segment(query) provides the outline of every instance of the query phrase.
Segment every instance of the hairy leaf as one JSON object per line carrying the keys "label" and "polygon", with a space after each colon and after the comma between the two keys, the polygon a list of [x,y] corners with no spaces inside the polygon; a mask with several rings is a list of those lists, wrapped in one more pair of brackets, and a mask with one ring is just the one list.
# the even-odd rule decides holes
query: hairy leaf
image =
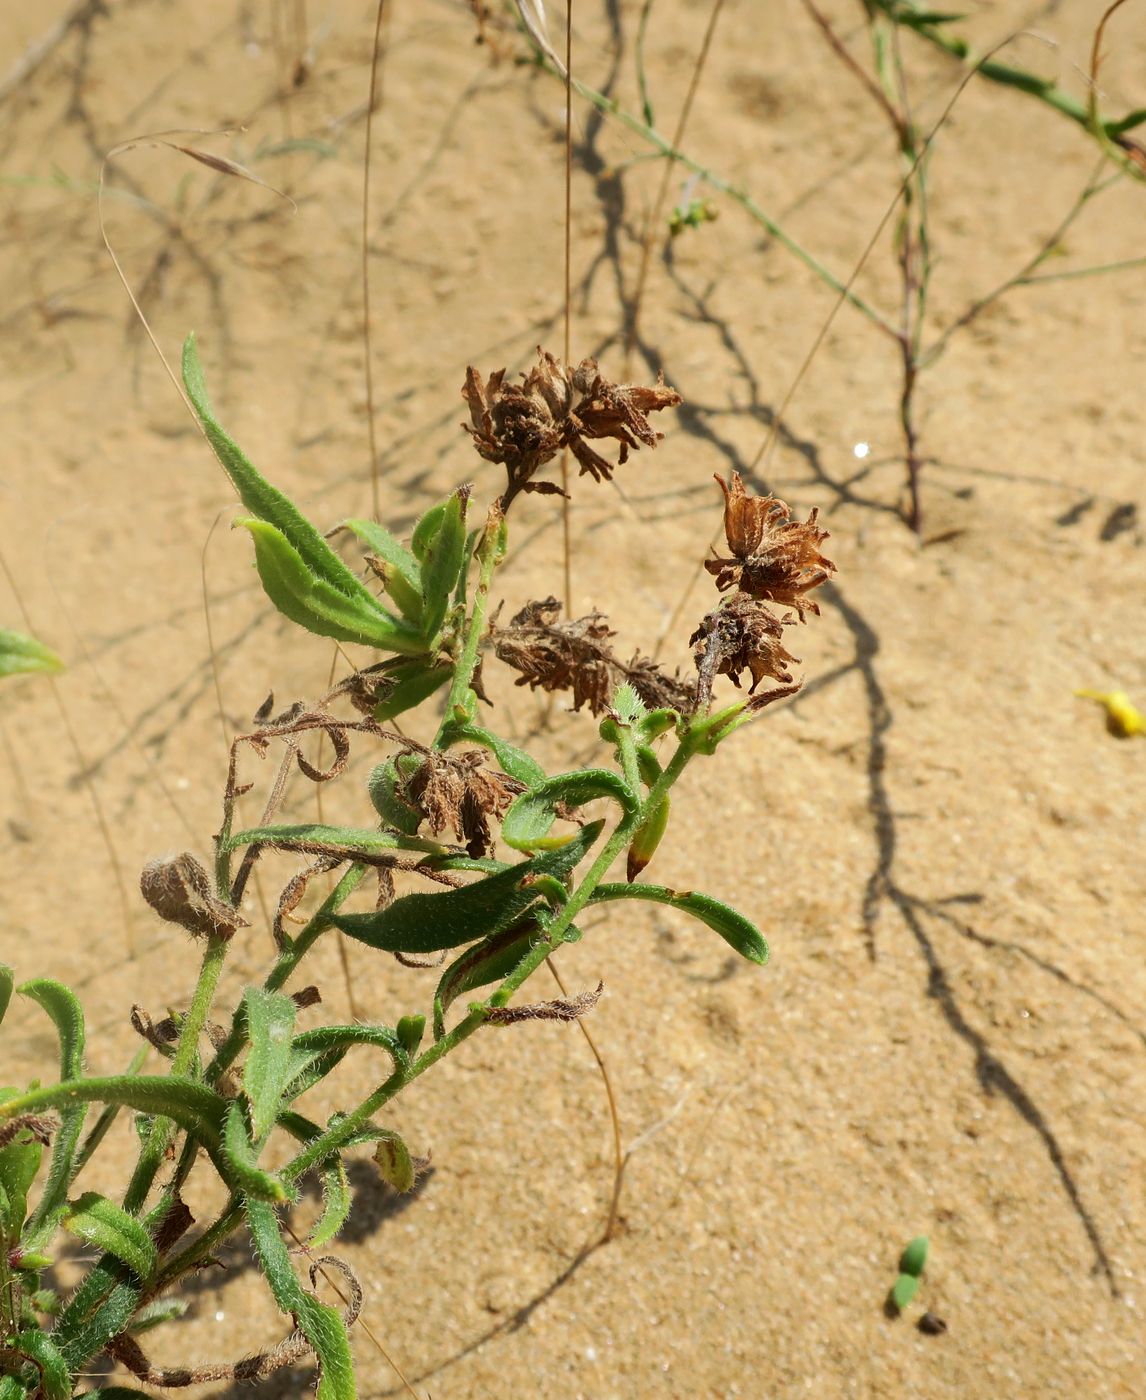
{"label": "hairy leaf", "polygon": [[[76,1152],[88,1105],[81,1102],[67,1108],[61,1115],[60,1127],[55,1134],[47,1179],[38,1204],[29,1222],[25,1240],[27,1247],[34,1250],[50,1238],[63,1207],[68,1189],[77,1169]],[[82,1075],[85,1035],[83,1010],[76,996],[61,983],[48,979],[37,979],[21,984],[19,993],[37,1002],[48,1014],[56,1025],[60,1046],[60,1081],[76,1079]]]}
{"label": "hairy leaf", "polygon": [[530,918],[525,929],[516,927],[482,941],[467,949],[447,967],[438,984],[434,999],[435,1039],[441,1039],[445,1032],[444,1014],[459,996],[505,978],[512,972],[543,935],[543,930]]}
{"label": "hairy leaf", "polygon": [[422,853],[439,854],[445,851],[441,842],[374,829],[346,828],[316,823],[274,825],[249,829],[233,834],[224,844],[224,850],[230,851],[243,846],[257,843],[324,854],[345,854],[347,859],[398,850]]}
{"label": "hairy leaf", "polygon": [[316,1400],[356,1400],[357,1394],[348,1337],[341,1318],[335,1310],[322,1304],[304,1289],[294,1273],[286,1247],[281,1237],[273,1208],[264,1201],[250,1199],[244,1204],[255,1248],[277,1304],[283,1312],[292,1315],[313,1349],[318,1360],[320,1373]]}
{"label": "hairy leaf", "polygon": [[350,1048],[356,1045],[370,1045],[382,1048],[390,1054],[396,1070],[409,1067],[409,1057],[396,1032],[389,1027],[377,1025],[321,1026],[296,1036],[293,1042],[290,1079],[283,1097],[289,1102],[303,1093],[334,1069]]}
{"label": "hairy leaf", "polygon": [[518,923],[539,897],[528,881],[539,874],[562,878],[574,869],[601,833],[604,823],[599,821],[586,826],[561,847],[543,853],[465,887],[436,894],[414,893],[395,900],[388,908],[368,914],[331,916],[332,924],[369,946],[392,952],[424,953],[455,947],[503,932]]}
{"label": "hairy leaf", "polygon": [[559,804],[573,808],[597,798],[606,797],[616,800],[627,815],[636,809],[638,800],[619,775],[604,769],[588,769],[546,778],[514,801],[503,820],[502,837],[508,845],[521,850],[545,850],[564,844],[568,837],[548,835],[557,814],[554,808]]}
{"label": "hairy leaf", "polygon": [[249,1198],[279,1203],[288,1199],[289,1193],[280,1179],[258,1166],[256,1148],[247,1125],[240,1099],[231,1102],[227,1115],[220,1158],[224,1169],[221,1173],[231,1190],[241,1192]]}
{"label": "hairy leaf", "polygon": [[324,1209],[307,1242],[308,1248],[317,1249],[336,1237],[348,1217],[352,1203],[352,1193],[345,1166],[340,1156],[336,1154],[326,1160],[322,1167],[322,1186]]}
{"label": "hairy leaf", "polygon": [[[28,1357],[38,1371],[38,1386],[32,1393],[40,1400],[68,1400],[73,1392],[70,1374],[66,1361],[51,1338],[37,1327],[22,1332],[5,1342],[5,1351]],[[21,1387],[13,1394],[20,1395],[29,1393]]]}
{"label": "hairy leaf", "polygon": [[388,530],[371,520],[355,518],[343,521],[343,527],[353,532],[373,552],[383,567],[383,585],[407,620],[421,631],[423,607],[421,577],[421,567],[415,557]]}
{"label": "hairy leaf", "polygon": [[399,1193],[406,1193],[413,1189],[416,1179],[416,1172],[410,1152],[400,1135],[393,1130],[383,1129],[380,1133],[374,1156],[375,1161],[384,1180]]}
{"label": "hairy leaf", "polygon": [[718,933],[742,956],[752,962],[762,965],[768,960],[768,945],[758,928],[741,913],[713,897],[693,891],[679,892],[666,887],[640,883],[632,884],[607,883],[598,886],[590,898],[590,902],[632,899],[656,902],[678,909],[695,917]]}
{"label": "hairy leaf", "polygon": [[251,1123],[254,1142],[261,1142],[274,1124],[290,1074],[292,1059],[292,1039],[297,1007],[292,997],[251,986],[244,996],[246,1020],[251,1047],[243,1068],[243,1087],[251,1103]]}
{"label": "hairy leaf", "polygon": [[373,710],[373,718],[379,723],[385,723],[416,707],[452,678],[452,666],[439,664],[430,655],[420,655],[389,668],[386,674],[393,683],[393,688]]}
{"label": "hairy leaf", "polygon": [[422,818],[421,812],[406,800],[403,794],[404,780],[419,766],[420,760],[416,755],[408,754],[389,759],[372,770],[367,781],[368,793],[375,808],[387,826],[408,835],[414,835]]}
{"label": "hairy leaf", "polygon": [[458,579],[465,555],[466,534],[465,521],[469,490],[462,488],[452,493],[446,502],[439,528],[427,538],[423,548],[421,570],[423,602],[423,628],[427,638],[436,638],[450,605],[450,596]]}
{"label": "hairy leaf", "polygon": [[154,1242],[142,1223],[99,1193],[87,1192],[74,1202],[63,1221],[68,1231],[113,1256],[135,1273],[143,1283],[147,1283],[154,1273],[158,1257]]}

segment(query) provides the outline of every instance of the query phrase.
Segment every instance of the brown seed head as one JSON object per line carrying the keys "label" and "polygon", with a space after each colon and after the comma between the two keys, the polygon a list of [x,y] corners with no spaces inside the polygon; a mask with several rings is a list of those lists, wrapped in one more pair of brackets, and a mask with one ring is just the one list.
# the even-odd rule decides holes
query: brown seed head
{"label": "brown seed head", "polygon": [[768,600],[794,609],[802,621],[807,610],[819,614],[819,604],[805,596],[835,573],[835,564],[819,552],[820,543],[830,536],[817,525],[818,511],[814,508],[804,523],[793,519],[788,505],[772,496],[757,497],[747,494],[739,474],[734,471],[728,485],[719,475],[715,476],[725,497],[724,523],[727,542],[733,558],[705,560],[705,568],[715,576],[717,587],[722,591],[734,586],[757,600]]}
{"label": "brown seed head", "polygon": [[783,624],[764,604],[739,591],[711,613],[691,637],[706,699],[716,674],[726,674],[739,687],[741,674],[747,670],[752,677],[751,692],[768,676],[789,687],[794,679],[787,663],[798,662],[783,646]]}
{"label": "brown seed head", "polygon": [[582,472],[598,480],[610,478],[616,466],[589,446],[589,439],[612,438],[621,444],[617,465],[625,462],[630,448],[654,447],[662,435],[651,429],[647,414],[681,403],[680,395],[659,380],[657,386],[616,385],[602,377],[595,359],[585,359],[575,368],[561,363],[554,355],[539,349],[539,362],[517,385],[505,383],[505,369],[494,372],[484,383],[474,367],[468,367],[462,394],[470,407],[471,424],[466,425],[482,458],[506,465],[508,480],[503,507],[520,491],[561,493],[555,483],[533,481],[535,473],[567,445],[574,454]]}

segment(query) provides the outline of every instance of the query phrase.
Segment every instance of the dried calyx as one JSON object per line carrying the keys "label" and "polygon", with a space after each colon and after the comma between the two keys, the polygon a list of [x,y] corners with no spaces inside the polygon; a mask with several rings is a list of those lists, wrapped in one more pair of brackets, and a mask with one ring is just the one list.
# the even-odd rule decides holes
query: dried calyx
{"label": "dried calyx", "polygon": [[488,854],[492,845],[489,817],[500,819],[516,796],[525,790],[525,784],[484,766],[484,754],[480,749],[454,754],[427,751],[421,764],[405,785],[405,795],[426,821],[432,833],[436,835],[451,827],[458,840],[464,843],[470,857],[479,858]]}
{"label": "dried calyx", "polygon": [[[466,425],[482,458],[506,466],[509,481],[501,502],[504,509],[520,491],[562,494],[554,482],[533,480],[538,470],[568,446],[582,470],[597,480],[610,479],[615,466],[625,463],[630,448],[654,447],[662,436],[650,426],[647,414],[679,404],[682,396],[659,380],[657,386],[614,385],[600,373],[595,359],[585,359],[576,367],[562,364],[554,355],[539,349],[539,364],[522,377],[522,384],[505,383],[505,369],[493,372],[485,382],[472,366],[468,368],[462,393],[470,408],[471,425]],[[616,465],[589,446],[589,440],[612,438],[621,445]]]}
{"label": "dried calyx", "polygon": [[670,708],[689,714],[695,703],[694,688],[662,672],[656,662],[637,654],[627,663],[620,661],[607,643],[615,634],[598,611],[576,620],[557,621],[561,606],[551,597],[529,603],[512,618],[508,628],[491,627],[496,657],[520,673],[517,684],[550,691],[571,690],[574,711],[586,705],[595,716],[608,712],[616,686],[627,681],[649,708]]}
{"label": "dried calyx", "polygon": [[[725,498],[724,525],[731,558],[718,558],[704,562],[720,590],[737,590],[706,617],[690,639],[699,671],[698,702],[707,706],[716,674],[726,674],[739,687],[741,675],[747,670],[752,677],[751,692],[768,676],[780,682],[780,686],[754,698],[756,708],[800,689],[787,665],[798,660],[783,646],[783,628],[806,620],[806,613],[819,614],[819,604],[808,595],[835,572],[835,564],[820,553],[820,544],[830,536],[818,526],[818,511],[813,509],[806,521],[793,520],[789,506],[771,495],[759,497],[748,495],[738,472],[733,472],[729,483],[716,476]],[[768,602],[795,610],[778,616],[767,606]]]}

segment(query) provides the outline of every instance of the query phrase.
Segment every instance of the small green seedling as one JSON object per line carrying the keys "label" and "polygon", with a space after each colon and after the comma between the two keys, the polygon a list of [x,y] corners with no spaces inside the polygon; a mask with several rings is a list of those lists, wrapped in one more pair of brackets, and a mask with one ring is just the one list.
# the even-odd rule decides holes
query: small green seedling
{"label": "small green seedling", "polygon": [[899,1263],[899,1274],[890,1292],[889,1301],[896,1312],[902,1312],[914,1298],[918,1290],[920,1278],[926,1263],[929,1242],[927,1237],[919,1236],[911,1240],[902,1253]]}

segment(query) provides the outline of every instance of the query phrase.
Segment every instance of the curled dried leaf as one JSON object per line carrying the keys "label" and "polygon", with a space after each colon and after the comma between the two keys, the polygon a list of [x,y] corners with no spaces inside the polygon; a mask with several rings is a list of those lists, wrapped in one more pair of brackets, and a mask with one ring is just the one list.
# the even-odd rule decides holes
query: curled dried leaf
{"label": "curled dried leaf", "polygon": [[145,900],[163,919],[176,924],[197,937],[218,937],[229,939],[237,929],[249,926],[236,909],[217,898],[212,891],[210,880],[204,867],[189,853],[183,853],[171,859],[149,861],[141,873],[140,888]]}
{"label": "curled dried leaf", "polygon": [[52,1132],[58,1127],[58,1120],[51,1115],[29,1113],[17,1116],[0,1127],[0,1149],[4,1148],[23,1132],[29,1132],[32,1138],[43,1146],[49,1146]]}
{"label": "curled dried leaf", "polygon": [[721,592],[734,586],[754,598],[793,608],[802,621],[807,610],[819,614],[819,606],[806,595],[829,578],[837,566],[820,553],[819,545],[830,536],[817,526],[818,511],[814,508],[806,521],[793,520],[789,506],[772,496],[751,496],[745,489],[739,473],[734,471],[728,484],[719,475],[715,476],[725,497],[724,523],[727,542],[733,558],[705,560],[705,569],[714,576]]}
{"label": "curled dried leaf", "polygon": [[495,1025],[509,1025],[528,1020],[543,1020],[572,1021],[580,1018],[595,1007],[603,991],[603,982],[599,982],[595,990],[581,993],[575,996],[515,1007],[494,1008],[488,1011],[486,1017],[488,1023]]}
{"label": "curled dried leaf", "polygon": [[[469,406],[471,423],[465,426],[482,458],[505,465],[509,481],[501,502],[504,509],[520,491],[562,493],[554,483],[534,481],[536,472],[567,446],[574,454],[582,472],[598,480],[610,478],[616,466],[626,462],[630,448],[654,447],[662,436],[649,425],[648,414],[681,403],[680,395],[659,380],[656,386],[616,385],[601,375],[596,359],[587,358],[575,367],[564,364],[553,355],[539,348],[539,364],[522,376],[521,384],[506,383],[504,369],[493,372],[485,382],[473,367],[468,367],[462,393]],[[610,438],[621,444],[616,465],[589,446],[589,440]]]}

